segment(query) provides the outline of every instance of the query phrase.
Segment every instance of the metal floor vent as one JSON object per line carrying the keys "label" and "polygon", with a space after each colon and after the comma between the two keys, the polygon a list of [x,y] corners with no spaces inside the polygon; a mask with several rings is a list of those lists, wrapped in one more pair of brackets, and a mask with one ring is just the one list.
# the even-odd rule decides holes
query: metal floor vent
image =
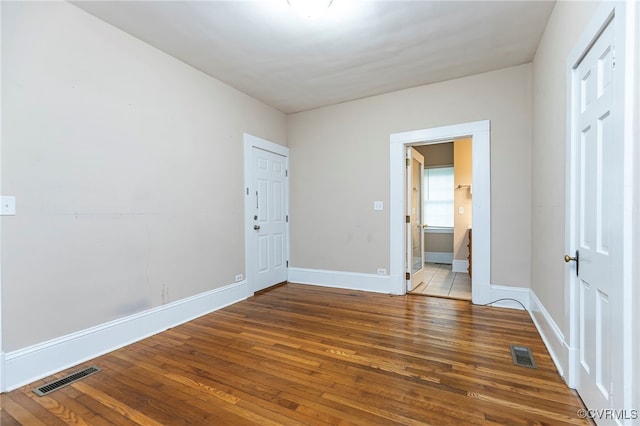
{"label": "metal floor vent", "polygon": [[44,396],[67,385],[68,385],[100,371],[100,368],[93,366],[87,368],[77,372],[69,375],[57,380],[46,384],[33,390],[33,392],[39,396]]}
{"label": "metal floor vent", "polygon": [[513,362],[516,365],[522,366],[530,368],[537,368],[536,364],[533,358],[530,348],[522,346],[510,344]]}

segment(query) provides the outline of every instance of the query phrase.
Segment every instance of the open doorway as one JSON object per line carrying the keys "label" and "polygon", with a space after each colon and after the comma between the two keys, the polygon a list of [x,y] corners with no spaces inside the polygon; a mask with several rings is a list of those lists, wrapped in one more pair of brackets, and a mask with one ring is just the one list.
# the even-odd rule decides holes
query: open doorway
{"label": "open doorway", "polygon": [[491,301],[490,269],[491,263],[491,236],[490,157],[490,121],[480,121],[393,134],[390,138],[390,273],[392,294],[406,294],[406,228],[405,211],[406,201],[405,168],[407,147],[433,144],[466,138],[472,138],[472,182],[471,187],[463,189],[471,192],[473,240],[472,293],[472,302],[476,304],[484,304]]}
{"label": "open doorway", "polygon": [[471,300],[472,250],[471,238],[472,228],[472,138],[469,137],[423,145],[411,145],[424,159],[424,172],[422,190],[420,195],[424,215],[421,229],[424,251],[424,271],[421,282],[408,293],[432,296]]}

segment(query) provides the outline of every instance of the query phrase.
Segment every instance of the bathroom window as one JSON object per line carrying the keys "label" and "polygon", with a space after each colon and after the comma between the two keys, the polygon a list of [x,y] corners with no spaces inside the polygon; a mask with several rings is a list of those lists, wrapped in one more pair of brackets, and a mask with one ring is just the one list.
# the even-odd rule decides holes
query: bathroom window
{"label": "bathroom window", "polygon": [[425,223],[430,227],[454,227],[454,171],[453,167],[439,167],[437,168],[426,168],[424,182],[425,189],[424,193]]}

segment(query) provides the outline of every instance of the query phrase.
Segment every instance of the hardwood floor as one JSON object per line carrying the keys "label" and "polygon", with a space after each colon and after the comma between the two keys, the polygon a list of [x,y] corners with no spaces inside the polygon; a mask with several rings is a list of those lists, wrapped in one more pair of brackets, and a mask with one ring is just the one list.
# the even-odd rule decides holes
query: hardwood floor
{"label": "hardwood floor", "polygon": [[[582,404],[560,379],[529,316],[522,311],[472,305],[468,302],[419,296],[394,296],[346,290],[287,284],[98,358],[85,364],[99,366],[103,371],[40,398],[31,389],[52,380],[48,378],[1,396],[0,425],[129,425],[354,424],[460,425],[465,424],[538,425],[589,424],[575,414]],[[538,369],[513,366],[509,346],[512,342],[532,348]],[[85,365],[64,372],[75,372]]]}

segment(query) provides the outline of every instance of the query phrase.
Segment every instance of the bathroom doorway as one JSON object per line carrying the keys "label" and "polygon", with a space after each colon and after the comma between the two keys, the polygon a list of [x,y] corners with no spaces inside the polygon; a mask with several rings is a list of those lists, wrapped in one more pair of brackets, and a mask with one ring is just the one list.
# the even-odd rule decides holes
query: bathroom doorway
{"label": "bathroom doorway", "polygon": [[472,281],[472,304],[485,304],[491,301],[492,286],[490,281],[491,249],[491,155],[491,128],[489,120],[483,120],[390,134],[390,198],[389,215],[390,237],[390,282],[389,289],[392,294],[406,294],[406,274],[407,270],[406,259],[406,194],[407,188],[405,179],[406,173],[406,148],[411,146],[431,144],[468,137],[472,138],[472,178],[473,234],[472,248],[473,252]]}
{"label": "bathroom doorway", "polygon": [[447,141],[411,146],[424,157],[424,184],[421,196],[424,212],[424,222],[422,226],[422,237],[424,241],[424,255],[425,263],[422,283],[414,287],[410,293],[467,300],[471,300],[472,248],[470,239],[472,226],[472,195],[473,191],[472,172],[472,137],[467,137]]}

